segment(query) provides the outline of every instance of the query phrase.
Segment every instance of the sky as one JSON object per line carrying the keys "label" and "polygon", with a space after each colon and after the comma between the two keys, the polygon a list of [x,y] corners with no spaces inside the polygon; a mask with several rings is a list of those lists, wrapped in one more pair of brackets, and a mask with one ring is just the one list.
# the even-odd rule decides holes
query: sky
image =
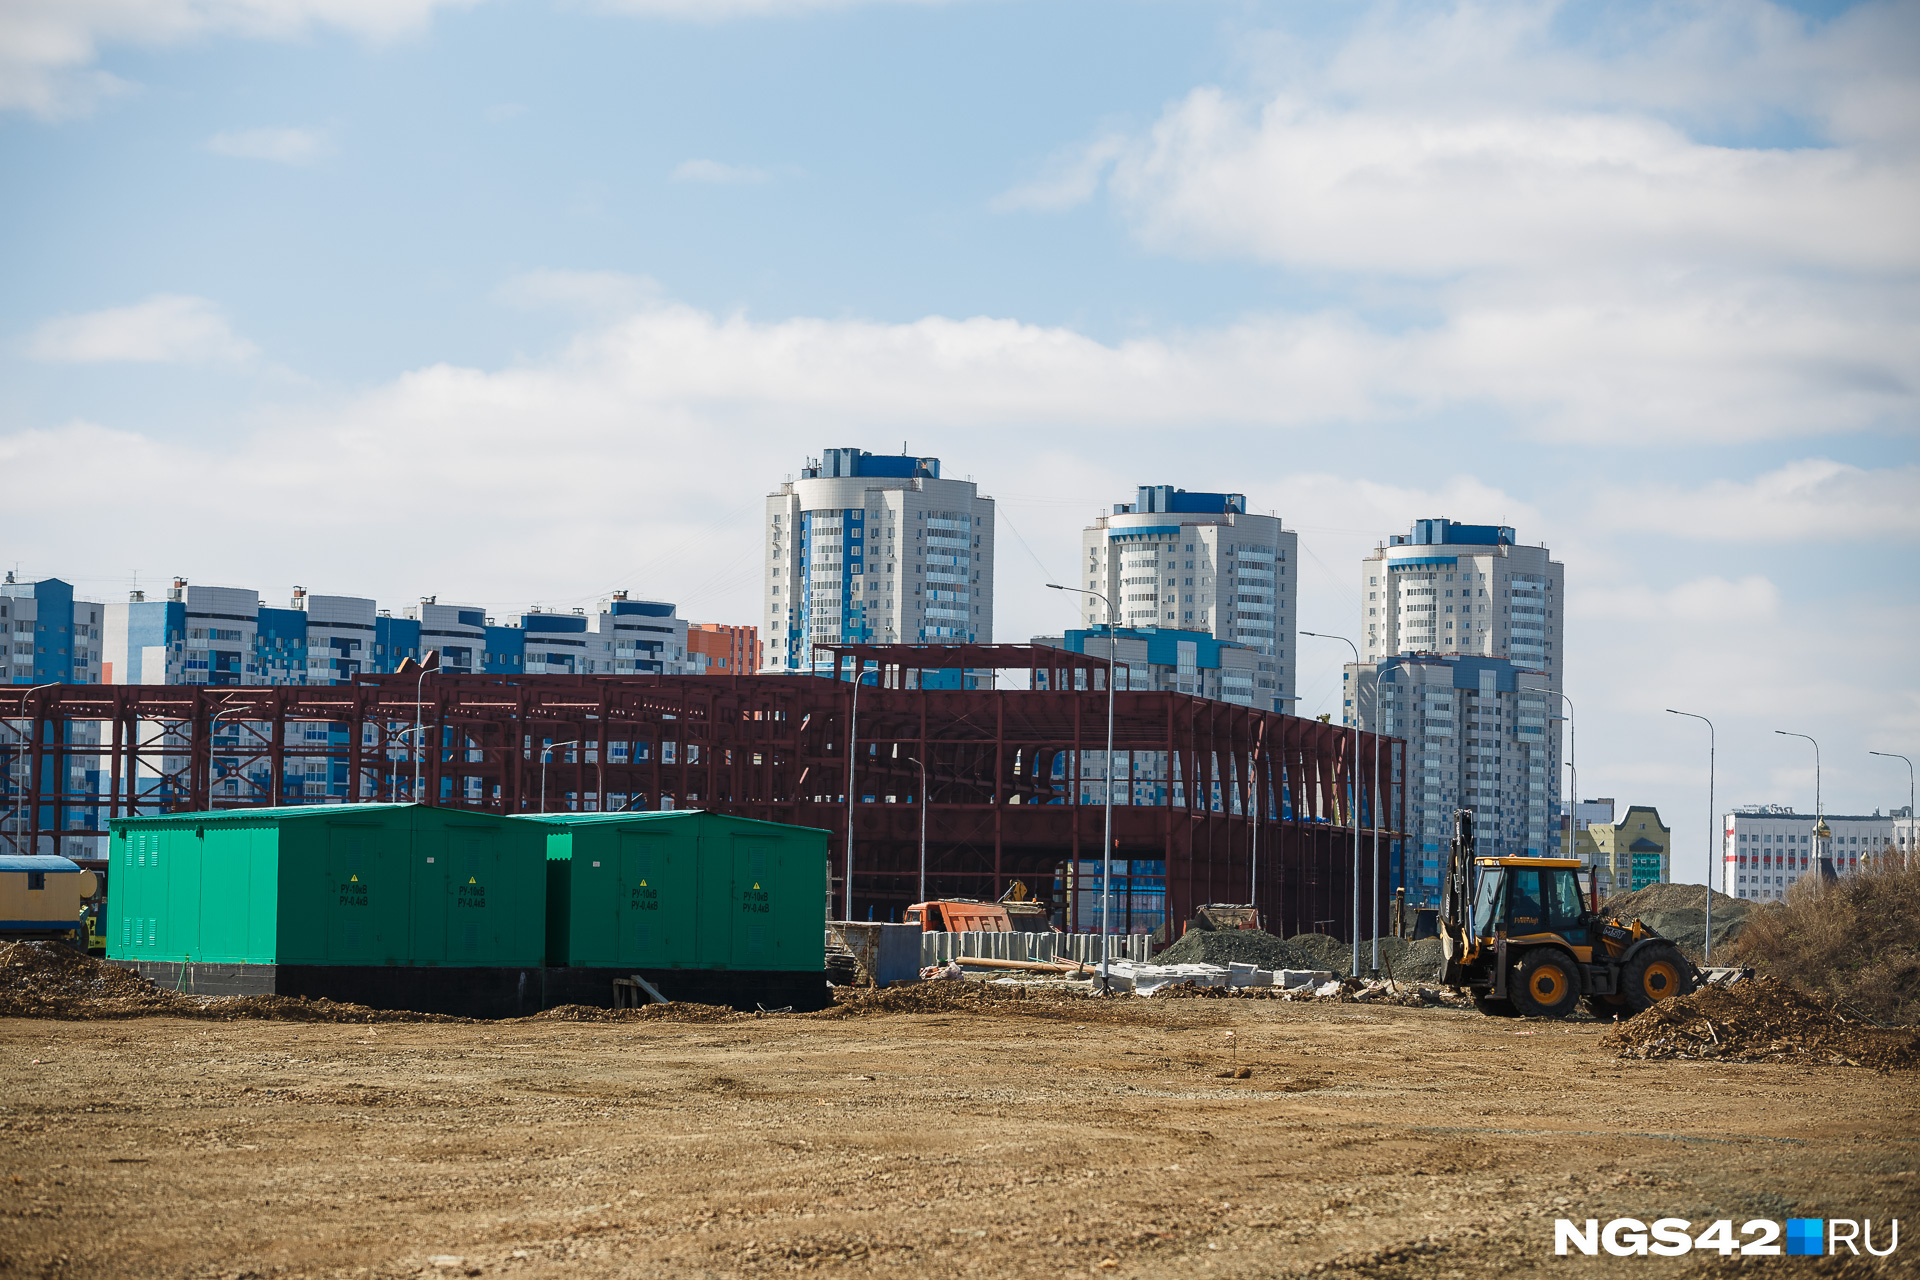
{"label": "sky", "polygon": [[[1706,730],[1669,706],[1716,720],[1718,804],[1815,805],[1813,749],[1777,728],[1816,736],[1826,811],[1863,813],[1907,803],[1906,767],[1868,751],[1920,754],[1915,546],[1920,523],[1920,3],[1285,3],[1260,0],[3,0],[0,43],[0,561],[26,578],[59,577],[106,601],[167,580],[373,596],[396,608],[424,595],[511,611],[592,604],[617,587],[717,622],[759,620],[761,499],[827,446],[930,454],[998,500],[997,640],[1019,641],[1072,623],[1073,600],[1042,585],[1072,571],[1081,526],[1144,483],[1242,493],[1301,532],[1301,628],[1358,635],[1361,556],[1420,517],[1509,525],[1567,565],[1567,669],[1582,794],[1656,806],[1676,831],[1676,879],[1699,880],[1710,831]],[[1301,713],[1337,713],[1342,644],[1301,641]]]}

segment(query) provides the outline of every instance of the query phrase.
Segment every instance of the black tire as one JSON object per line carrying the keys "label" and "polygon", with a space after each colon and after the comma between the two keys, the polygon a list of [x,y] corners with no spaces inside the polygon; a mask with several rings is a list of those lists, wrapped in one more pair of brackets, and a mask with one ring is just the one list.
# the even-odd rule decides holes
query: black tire
{"label": "black tire", "polygon": [[1572,957],[1557,948],[1543,946],[1528,950],[1519,961],[1509,985],[1513,1004],[1520,1013],[1527,1016],[1558,1019],[1569,1016],[1578,1006],[1581,992],[1578,968]]}
{"label": "black tire", "polygon": [[1695,970],[1671,944],[1661,943],[1639,949],[1623,968],[1620,985],[1622,1002],[1629,1013],[1638,1013],[1665,999],[1689,993],[1696,988]]}
{"label": "black tire", "polygon": [[1518,1011],[1510,1000],[1493,998],[1487,992],[1476,989],[1472,991],[1471,997],[1475,1007],[1484,1015],[1498,1017],[1518,1017]]}

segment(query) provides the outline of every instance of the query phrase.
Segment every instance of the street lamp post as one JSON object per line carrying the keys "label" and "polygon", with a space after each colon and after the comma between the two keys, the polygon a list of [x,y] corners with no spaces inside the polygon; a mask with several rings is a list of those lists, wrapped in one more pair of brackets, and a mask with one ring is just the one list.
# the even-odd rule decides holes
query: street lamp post
{"label": "street lamp post", "polygon": [[919,766],[920,782],[919,877],[919,892],[918,901],[924,904],[927,900],[926,879],[927,851],[927,810],[928,802],[926,765],[916,758],[908,757],[909,761]]}
{"label": "street lamp post", "polygon": [[1107,688],[1108,696],[1103,817],[1103,866],[1101,920],[1101,970],[1100,987],[1103,994],[1109,990],[1109,935],[1111,915],[1111,885],[1113,844],[1112,821],[1112,802],[1114,759],[1115,679],[1117,644],[1113,607],[1108,597],[1097,591],[1048,583],[1048,588],[1088,595],[1100,600],[1106,609],[1106,624],[1109,654]]}
{"label": "street lamp post", "polygon": [[547,767],[555,750],[565,747],[581,745],[581,740],[573,740],[569,742],[550,744],[543,748],[541,776],[540,813],[547,813]]}
{"label": "street lamp post", "polygon": [[[1709,857],[1706,881],[1705,941],[1703,947],[1703,966],[1711,964],[1712,922],[1713,866],[1723,858],[1721,823],[1714,800],[1717,747],[1717,732],[1713,723],[1708,717],[1669,708],[1668,713],[1700,720],[1708,726],[1710,735],[1709,774],[1709,806],[1710,828]],[[1724,892],[1725,874],[1723,866],[1721,878]]]}
{"label": "street lamp post", "polygon": [[[1569,801],[1566,846],[1566,857],[1571,858],[1577,857],[1577,844],[1576,839],[1579,790],[1577,783],[1577,737],[1574,718],[1574,705],[1569,695],[1561,691],[1549,689],[1541,691],[1560,697],[1564,701],[1566,709],[1563,718],[1568,727],[1568,747],[1567,758],[1571,796]],[[1614,889],[1610,882],[1610,892]]]}
{"label": "street lamp post", "polygon": [[[849,719],[849,740],[846,775],[847,797],[847,825],[845,853],[844,919],[851,922],[853,918],[853,892],[855,793],[855,756],[857,740],[857,716],[858,692],[862,681],[864,660],[856,655],[854,659],[853,683]],[[839,676],[836,659],[835,679]]]}
{"label": "street lamp post", "polygon": [[1797,737],[1808,741],[1813,745],[1816,759],[1816,825],[1814,833],[1815,847],[1814,854],[1816,862],[1826,857],[1823,833],[1825,829],[1821,787],[1821,761],[1819,744],[1812,736],[1796,732],[1776,730],[1776,735]]}
{"label": "street lamp post", "polygon": [[[1353,883],[1351,976],[1358,978],[1360,969],[1360,857],[1358,700],[1356,695],[1351,721],[1353,749],[1350,767],[1351,794],[1349,819],[1353,829],[1353,846],[1352,869]],[[1357,645],[1346,637],[1300,630],[1299,635],[1338,640],[1348,644],[1354,655],[1354,667],[1358,667],[1360,662]],[[1377,899],[1379,889],[1376,883],[1374,890]]]}
{"label": "street lamp post", "polygon": [[[1870,750],[1868,754],[1885,758],[1899,759],[1906,763],[1909,770],[1910,788],[1909,786],[1909,822],[1920,817],[1915,808],[1914,766],[1910,758],[1900,754],[1875,751]],[[1914,843],[1913,838],[1915,834],[1920,833],[1920,825],[1910,826],[1909,837],[1909,844]],[[1904,866],[1909,860],[1908,854],[1903,854],[1901,861]]]}
{"label": "street lamp post", "polygon": [[424,752],[423,685],[427,675],[438,670],[438,651],[429,651],[423,655],[420,674],[416,682],[416,736],[414,746],[414,778],[411,796],[415,803],[419,803],[421,786],[421,766]]}

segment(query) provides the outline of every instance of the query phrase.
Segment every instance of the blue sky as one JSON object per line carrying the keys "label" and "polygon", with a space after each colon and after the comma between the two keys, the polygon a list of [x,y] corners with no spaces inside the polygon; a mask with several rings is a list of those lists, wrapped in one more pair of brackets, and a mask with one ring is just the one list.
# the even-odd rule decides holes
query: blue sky
{"label": "blue sky", "polygon": [[[0,557],[106,598],[177,573],[204,582],[520,605],[580,603],[612,587],[681,600],[694,617],[757,617],[759,496],[828,444],[935,453],[1001,500],[1000,639],[1022,639],[1066,620],[1041,581],[1072,560],[1079,525],[1140,482],[1242,490],[1304,532],[1303,627],[1353,632],[1358,556],[1418,516],[1511,522],[1567,563],[1584,792],[1658,804],[1679,825],[1683,873],[1699,868],[1704,754],[1665,705],[1722,716],[1722,799],[1811,804],[1811,772],[1772,727],[1822,735],[1829,810],[1904,803],[1904,779],[1865,750],[1920,750],[1920,689],[1911,670],[1920,370],[1920,8],[1913,4],[1291,4],[1225,0],[607,0],[15,0],[0,19],[0,475]],[[1301,669],[1308,712],[1333,708],[1337,653]]]}

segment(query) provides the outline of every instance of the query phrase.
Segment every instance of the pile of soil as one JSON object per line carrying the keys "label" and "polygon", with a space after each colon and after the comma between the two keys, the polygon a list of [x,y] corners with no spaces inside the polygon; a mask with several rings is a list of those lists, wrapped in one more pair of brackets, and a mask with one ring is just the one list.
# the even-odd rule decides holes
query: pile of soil
{"label": "pile of soil", "polygon": [[1755,903],[1710,890],[1706,886],[1661,883],[1605,900],[1601,905],[1601,914],[1627,921],[1637,918],[1654,931],[1677,944],[1686,955],[1698,964],[1702,957],[1706,927],[1705,910],[1708,894],[1712,896],[1714,957],[1716,963],[1730,963],[1733,942],[1742,934]]}
{"label": "pile of soil", "polygon": [[1297,945],[1304,939],[1325,937],[1321,935],[1303,935],[1290,941],[1260,930],[1191,930],[1173,944],[1152,958],[1154,964],[1206,963],[1224,966],[1230,963],[1250,963],[1264,969],[1295,969],[1324,968],[1310,946]]}
{"label": "pile of soil", "polygon": [[1832,1006],[1774,979],[1755,978],[1728,986],[1716,985],[1659,1003],[1608,1031],[1601,1043],[1618,1050],[1621,1057],[1749,1062],[1781,1062],[1860,1066],[1886,1070],[1920,1068],[1920,1033],[1876,1028],[1837,1012]]}
{"label": "pile of soil", "polygon": [[0,1016],[67,1017],[67,1010],[86,1006],[125,1007],[134,1013],[152,1005],[157,1011],[170,1003],[174,993],[163,992],[134,972],[106,964],[63,942],[30,941],[0,945]]}

